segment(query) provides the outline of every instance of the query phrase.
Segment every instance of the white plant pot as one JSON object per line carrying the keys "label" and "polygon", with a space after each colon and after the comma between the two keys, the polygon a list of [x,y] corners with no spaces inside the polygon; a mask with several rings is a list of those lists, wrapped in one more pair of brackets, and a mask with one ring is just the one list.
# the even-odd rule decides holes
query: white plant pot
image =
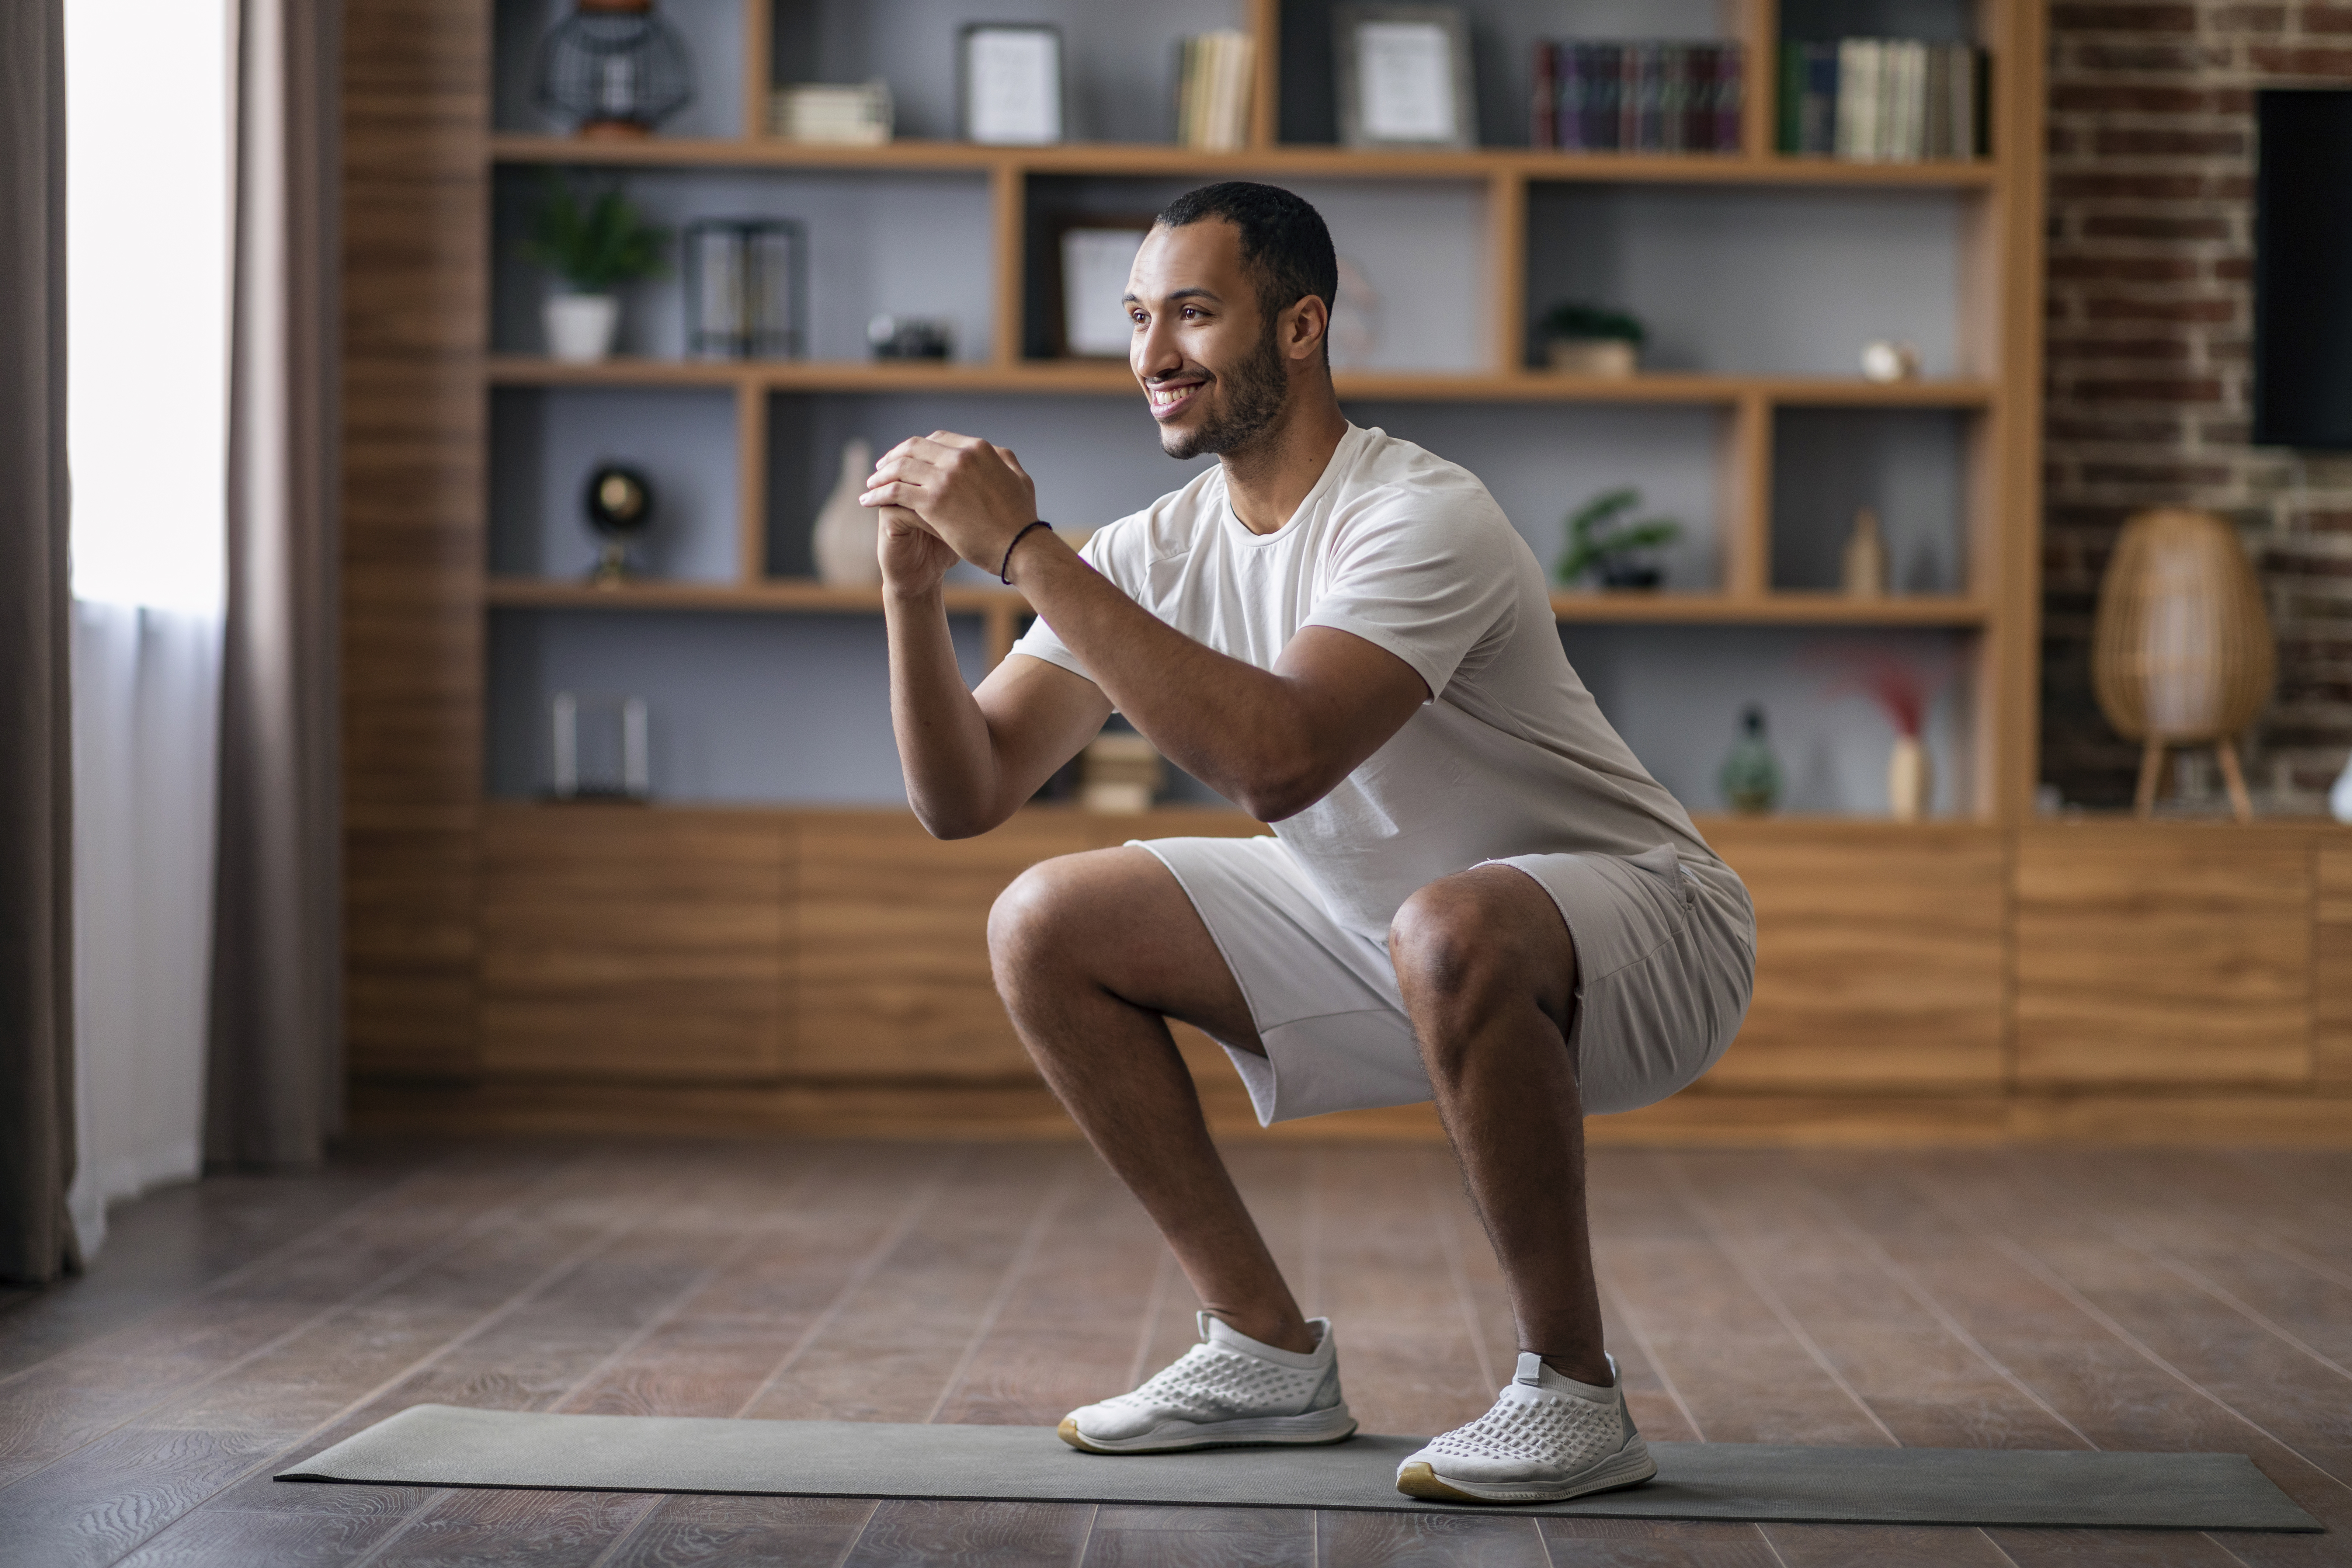
{"label": "white plant pot", "polygon": [[1634,344],[1619,340],[1553,339],[1547,343],[1547,359],[1551,370],[1567,374],[1625,379],[1635,374],[1639,366]]}
{"label": "white plant pot", "polygon": [[619,316],[619,301],[614,295],[573,294],[551,296],[544,304],[544,328],[550,356],[558,361],[569,363],[595,363],[608,358],[612,352]]}

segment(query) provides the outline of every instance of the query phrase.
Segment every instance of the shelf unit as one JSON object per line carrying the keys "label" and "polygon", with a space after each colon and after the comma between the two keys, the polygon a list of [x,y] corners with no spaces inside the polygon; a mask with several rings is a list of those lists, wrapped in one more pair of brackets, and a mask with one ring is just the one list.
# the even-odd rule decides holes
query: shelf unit
{"label": "shelf unit", "polygon": [[[735,574],[730,583],[641,583],[618,595],[509,577],[484,582],[481,603],[494,610],[618,608],[835,615],[872,613],[877,598],[771,575],[775,531],[768,442],[772,398],[931,394],[982,398],[1136,396],[1132,379],[1119,363],[1030,358],[1034,223],[1039,184],[1078,177],[1139,181],[1246,176],[1313,180],[1444,182],[1475,190],[1484,211],[1481,369],[1449,372],[1341,370],[1338,386],[1346,403],[1703,409],[1717,414],[1714,592],[1555,597],[1563,622],[1629,625],[1945,629],[1964,633],[1970,683],[1969,816],[2014,820],[2031,795],[2037,326],[2038,58],[2041,16],[2030,0],[1989,0],[1977,25],[1994,58],[1990,159],[1871,164],[1783,155],[1769,150],[1780,17],[1776,0],[1731,0],[1729,30],[1746,47],[1748,84],[1741,153],[1682,155],[1571,153],[1520,148],[1378,153],[1279,141],[1285,23],[1277,0],[1247,0],[1237,17],[1255,32],[1261,62],[1250,145],[1224,153],[1138,142],[1085,142],[1021,149],[916,139],[872,148],[796,144],[764,135],[774,9],[770,0],[744,0],[740,134],[593,142],[499,128],[480,142],[484,174],[561,163],[643,172],[777,171],[840,176],[951,173],[985,181],[990,223],[992,349],[984,363],[716,362],[627,358],[585,366],[499,352],[481,362],[485,389],[705,389],[735,402]],[[1963,204],[1953,374],[1885,385],[1850,377],[1666,371],[1621,380],[1559,375],[1528,366],[1530,194],[1588,186],[1945,193]],[[1946,411],[1965,431],[1958,591],[1858,601],[1772,586],[1775,421],[1784,410]],[[982,617],[991,660],[1009,647],[1027,606],[1015,595],[960,588],[952,610]]]}
{"label": "shelf unit", "polygon": [[[1484,201],[1483,366],[1444,375],[1349,372],[1344,396],[1494,419],[1705,416],[1718,433],[1751,574],[1714,593],[1558,596],[1563,636],[1601,642],[1748,637],[1753,627],[1888,628],[1949,638],[1973,654],[1981,772],[1970,820],[1902,825],[1857,818],[1702,821],[1756,894],[1762,933],[1756,1002],[1730,1054],[1701,1085],[1639,1116],[1597,1121],[1596,1138],[1972,1141],[2057,1136],[2343,1140],[2352,1077],[2352,847],[2330,828],[2032,822],[2038,595],[2036,504],[2043,6],[1998,0],[1967,12],[1994,56],[1994,161],[1966,165],[1857,167],[1749,154],[1687,159],[1576,157],[1512,149],[1381,157],[1276,142],[1277,71],[1261,77],[1253,147],[1229,155],[1123,144],[1001,151],[920,142],[869,151],[785,147],[753,136],[599,147],[495,132],[497,0],[409,0],[351,8],[343,33],[342,752],[348,1051],[361,1123],[438,1129],[1066,1132],[994,1003],[982,934],[994,893],[1034,859],[1147,834],[1255,832],[1236,812],[1163,807],[1143,822],[1042,806],[975,840],[931,842],[902,808],[550,806],[485,793],[491,644],[502,617],[603,629],[639,614],[702,629],[871,618],[877,595],[770,578],[747,547],[727,581],[642,583],[614,593],[491,572],[493,403],[599,392],[726,400],[746,427],[781,404],[963,394],[1011,411],[1057,397],[1082,411],[1127,395],[1117,366],[1028,363],[1013,329],[979,365],[548,363],[492,350],[494,216],[500,172],[576,160],[685,178],[714,169],[853,180],[956,174],[983,195],[998,254],[1020,260],[1029,187],[1042,182],[1256,174],[1311,180],[1468,183]],[[1884,389],[1825,377],[1664,374],[1602,384],[1519,368],[1529,210],[1561,191],[1686,193],[1706,189],[1958,204],[1962,348],[1946,379]],[[1965,424],[1970,557],[1963,592],[1866,602],[1769,590],[1772,422],[1830,410]],[[1004,633],[1025,610],[1017,594],[957,587],[955,611]],[[1412,1110],[1303,1124],[1303,1136],[1434,1131]],[[1771,0],[1734,0],[1733,31],[1760,63],[1780,31]],[[1192,1040],[1221,1128],[1245,1116],[1217,1052]],[[1271,0],[1234,5],[1266,52],[1301,37]],[[1754,70],[1746,145],[1766,146],[1773,72]],[[1005,321],[1018,328],[1021,271],[992,262]],[[742,100],[760,103],[768,53],[751,38]],[[1478,16],[1523,0],[1472,0]]]}

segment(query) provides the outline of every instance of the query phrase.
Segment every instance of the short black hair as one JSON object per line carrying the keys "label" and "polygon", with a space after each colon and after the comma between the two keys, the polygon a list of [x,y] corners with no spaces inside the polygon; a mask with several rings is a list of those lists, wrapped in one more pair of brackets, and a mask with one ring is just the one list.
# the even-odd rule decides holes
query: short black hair
{"label": "short black hair", "polygon": [[1157,215],[1156,224],[1175,229],[1214,217],[1233,224],[1239,233],[1241,260],[1255,273],[1260,304],[1268,321],[1308,294],[1321,298],[1328,312],[1335,303],[1339,278],[1336,254],[1326,222],[1309,203],[1290,191],[1269,184],[1235,181],[1201,186],[1176,198]]}

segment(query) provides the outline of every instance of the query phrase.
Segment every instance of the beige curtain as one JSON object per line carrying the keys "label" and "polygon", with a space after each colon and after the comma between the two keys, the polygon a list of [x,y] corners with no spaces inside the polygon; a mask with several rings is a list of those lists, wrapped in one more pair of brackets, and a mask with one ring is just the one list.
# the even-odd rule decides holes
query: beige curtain
{"label": "beige curtain", "polygon": [[241,0],[238,16],[227,567],[220,742],[218,859],[205,1123],[205,1159],[217,1166],[311,1163],[341,1125],[335,495],[339,0]]}
{"label": "beige curtain", "polygon": [[63,26],[61,0],[0,0],[0,1279],[40,1284],[79,1266],[65,1199],[75,1164],[72,1062],[70,636],[66,402]]}

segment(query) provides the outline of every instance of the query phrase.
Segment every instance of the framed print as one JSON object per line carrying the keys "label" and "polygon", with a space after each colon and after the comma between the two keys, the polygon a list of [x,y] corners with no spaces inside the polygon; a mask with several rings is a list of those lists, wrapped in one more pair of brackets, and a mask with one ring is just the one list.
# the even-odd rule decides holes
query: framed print
{"label": "framed print", "polygon": [[967,24],[958,40],[962,136],[974,143],[1032,145],[1059,142],[1066,138],[1062,37],[1059,28],[1050,24]]}
{"label": "framed print", "polygon": [[1151,217],[1073,216],[1061,221],[1057,226],[1055,253],[1059,261],[1060,323],[1059,353],[1065,356],[1127,359],[1133,337],[1133,327],[1124,304],[1126,288],[1135,258],[1151,226]]}
{"label": "framed print", "polygon": [[1472,147],[1475,142],[1475,113],[1467,26],[1463,11],[1455,5],[1339,5],[1333,10],[1341,142],[1355,147]]}

